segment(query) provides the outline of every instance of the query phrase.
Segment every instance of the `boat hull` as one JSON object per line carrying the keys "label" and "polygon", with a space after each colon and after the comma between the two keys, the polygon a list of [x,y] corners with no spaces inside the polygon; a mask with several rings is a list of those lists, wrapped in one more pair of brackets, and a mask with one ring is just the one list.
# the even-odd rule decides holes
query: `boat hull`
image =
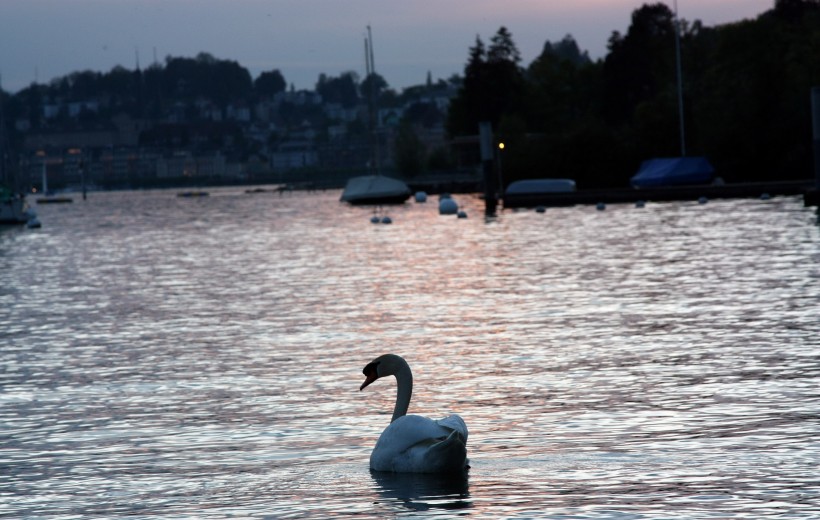
{"label": "boat hull", "polygon": [[405,202],[411,195],[411,191],[405,183],[396,179],[378,175],[352,177],[348,182],[340,199],[343,202],[356,205],[400,204]]}
{"label": "boat hull", "polygon": [[17,197],[0,200],[0,224],[25,224],[28,220],[28,214],[26,210],[26,206],[25,199],[21,197]]}

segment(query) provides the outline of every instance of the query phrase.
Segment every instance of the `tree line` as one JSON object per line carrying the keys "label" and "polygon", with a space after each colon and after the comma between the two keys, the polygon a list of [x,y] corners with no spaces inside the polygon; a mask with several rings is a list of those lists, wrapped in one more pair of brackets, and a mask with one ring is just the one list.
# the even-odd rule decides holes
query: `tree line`
{"label": "tree line", "polygon": [[[405,89],[398,94],[376,73],[362,79],[353,71],[334,77],[320,74],[314,90],[325,100],[349,109],[373,92],[381,107],[400,106],[427,93],[459,87],[446,116],[434,106],[421,103],[404,111],[404,122],[397,134],[398,171],[409,176],[424,170],[452,168],[455,160],[442,149],[426,152],[414,132],[414,125],[430,126],[445,117],[449,137],[476,135],[479,121],[490,121],[498,138],[506,143],[503,160],[505,184],[519,178],[571,177],[582,187],[625,186],[645,158],[681,155],[675,49],[676,22],[679,29],[687,155],[706,155],[727,182],[809,178],[813,169],[809,89],[820,84],[820,0],[774,0],[773,8],[755,19],[709,28],[698,22],[679,21],[664,3],[645,4],[633,12],[627,33],[612,32],[605,57],[593,61],[569,34],[559,42],[546,42],[541,54],[525,67],[511,33],[502,26],[486,45],[479,36],[469,50],[462,75]],[[184,107],[191,121],[198,117],[194,104],[205,98],[224,110],[230,103],[255,101],[287,91],[287,82],[279,70],[265,71],[255,78],[239,63],[202,53],[193,58],[169,57],[140,71],[116,67],[108,72],[78,71],[44,85],[33,84],[13,95],[1,91],[7,144],[16,149],[25,131],[16,130],[14,122],[25,118],[33,131],[58,127],[103,125],[119,112],[138,118],[160,120],[173,107]],[[279,116],[285,123],[311,120],[319,125],[328,123],[318,107],[285,102],[279,106]],[[44,118],[43,105],[57,101],[103,100],[97,110],[84,110],[79,115]],[[364,123],[354,133],[367,133]]]}
{"label": "tree line", "polygon": [[[268,144],[274,146],[287,136],[288,128],[300,128],[307,120],[317,132],[316,141],[321,142],[328,140],[328,127],[336,122],[318,103],[298,101],[302,95],[319,94],[323,104],[335,104],[345,109],[362,105],[371,95],[378,99],[379,108],[405,107],[403,122],[428,126],[442,122],[444,114],[424,100],[426,95],[452,91],[450,80],[433,82],[428,73],[427,83],[396,91],[376,72],[362,79],[352,70],[334,76],[320,74],[313,90],[296,92],[278,69],[266,71],[253,78],[248,70],[235,61],[220,59],[203,52],[192,58],[168,56],[163,62],[132,70],[117,66],[107,72],[80,71],[56,78],[46,84],[33,83],[13,95],[0,90],[4,128],[3,136],[7,155],[13,150],[19,151],[27,132],[105,128],[117,114],[126,114],[137,120],[168,121],[171,113],[178,126],[161,125],[141,135],[141,142],[156,145],[169,140],[179,142],[179,136],[168,132],[185,132],[185,124],[209,123],[210,112],[202,110],[202,102],[210,103],[214,109],[224,111],[231,105],[251,107],[261,101],[278,99],[276,95],[287,92],[297,96],[283,96],[271,105],[278,130],[269,134]],[[234,123],[210,124],[211,129],[231,133],[232,150],[222,151],[245,158],[261,152],[259,144],[244,138]],[[369,131],[367,120],[357,120],[347,124],[347,135],[351,140],[364,139]],[[453,164],[440,151],[436,151],[424,167],[445,168]],[[17,128],[19,120],[27,122],[24,129]],[[413,175],[421,168],[411,167]],[[70,109],[72,102],[81,108]],[[47,116],[43,108],[51,106]],[[404,170],[404,162],[397,169]],[[200,148],[209,144],[200,142]]]}
{"label": "tree line", "polygon": [[[491,121],[498,140],[506,142],[503,161],[505,183],[521,178],[566,177],[575,179],[580,187],[625,186],[645,158],[681,156],[675,45],[676,17],[664,3],[645,4],[634,11],[626,34],[612,32],[605,57],[594,62],[580,50],[571,35],[556,43],[547,42],[540,56],[524,68],[511,34],[502,26],[486,46],[479,36],[469,52],[462,85],[449,110],[447,126],[450,135],[475,135],[480,121]],[[820,85],[820,0],[775,0],[773,8],[754,19],[708,28],[700,22],[679,21],[686,154],[708,156],[720,176],[729,182],[797,179],[811,177],[813,170],[810,89]]]}

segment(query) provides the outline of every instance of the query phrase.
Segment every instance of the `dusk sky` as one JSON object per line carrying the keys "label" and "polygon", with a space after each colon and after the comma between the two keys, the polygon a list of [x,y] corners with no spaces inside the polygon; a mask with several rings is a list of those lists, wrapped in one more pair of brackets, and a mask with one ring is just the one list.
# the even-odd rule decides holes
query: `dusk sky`
{"label": "dusk sky", "polygon": [[[35,81],[42,83],[78,70],[108,71],[118,64],[132,70],[138,61],[143,68],[166,57],[193,57],[203,51],[221,59],[234,60],[249,70],[254,78],[262,71],[277,69],[298,89],[313,89],[321,72],[333,77],[350,70],[364,76],[364,38],[367,24],[372,25],[376,69],[395,90],[425,82],[429,70],[434,80],[462,73],[469,49],[478,34],[486,43],[501,25],[508,27],[526,65],[538,56],[545,41],[556,41],[571,33],[593,59],[605,56],[607,40],[613,31],[626,32],[633,10],[648,2],[635,0],[387,0],[0,0],[0,75],[3,90],[15,92]],[[753,18],[773,7],[774,0],[678,0],[679,17],[692,21],[698,19],[709,26]]]}

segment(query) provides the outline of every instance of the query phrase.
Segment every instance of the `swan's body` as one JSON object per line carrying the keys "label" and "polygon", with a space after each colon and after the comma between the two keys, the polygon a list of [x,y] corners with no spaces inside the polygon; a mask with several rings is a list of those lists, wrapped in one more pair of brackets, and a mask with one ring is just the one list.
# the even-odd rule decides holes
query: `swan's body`
{"label": "swan's body", "polygon": [[412,392],[412,375],[409,366],[402,357],[391,354],[387,354],[379,357],[365,367],[363,372],[367,377],[360,390],[380,377],[395,375],[397,382],[397,398],[391,423],[381,434],[371,455],[370,462],[371,469],[377,471],[428,473],[439,473],[463,471],[467,468],[466,447],[468,432],[465,422],[457,415],[451,415],[439,421],[416,415],[406,415]]}

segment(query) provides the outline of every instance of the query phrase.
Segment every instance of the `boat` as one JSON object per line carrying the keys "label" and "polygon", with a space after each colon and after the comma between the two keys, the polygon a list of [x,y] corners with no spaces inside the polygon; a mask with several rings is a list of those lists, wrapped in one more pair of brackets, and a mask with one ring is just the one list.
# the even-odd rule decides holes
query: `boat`
{"label": "boat", "polygon": [[72,197],[62,196],[56,196],[51,192],[49,190],[48,186],[46,161],[44,156],[41,166],[41,186],[44,197],[37,198],[37,204],[49,204],[72,203],[73,201]]}
{"label": "boat", "polygon": [[687,156],[686,149],[683,88],[680,47],[680,23],[678,19],[677,3],[675,3],[674,11],[675,35],[675,56],[676,64],[678,105],[680,132],[680,157],[655,158],[643,161],[638,171],[630,180],[632,187],[640,189],[662,188],[712,184],[715,170],[706,157],[692,156]]}
{"label": "boat", "polygon": [[11,175],[9,175],[6,166],[6,146],[5,125],[2,108],[2,103],[0,103],[0,224],[23,224],[27,222],[31,216],[24,194],[14,190],[16,183]]}
{"label": "boat", "polygon": [[24,224],[29,221],[33,214],[28,205],[25,194],[20,190],[15,178],[11,175],[6,167],[6,148],[5,123],[3,120],[3,110],[2,103],[0,103],[0,224]]}
{"label": "boat", "polygon": [[671,158],[657,158],[644,161],[639,170],[630,180],[633,187],[638,188],[648,188],[689,185],[708,184],[712,182],[715,170],[708,160],[704,157],[675,157]]}
{"label": "boat", "polygon": [[[542,178],[540,179],[531,179],[515,181],[510,184],[505,191],[503,199],[505,208],[528,207],[532,207],[545,204],[544,199],[546,197],[558,194],[573,194],[576,190],[576,185],[575,181],[571,179],[553,178]],[[560,201],[550,204],[553,205],[562,205]]]}
{"label": "boat", "polygon": [[349,179],[341,196],[340,200],[354,205],[385,204],[402,204],[411,196],[411,190],[404,181],[381,175],[364,175]]}
{"label": "boat", "polygon": [[0,224],[22,224],[27,223],[31,215],[24,196],[12,192],[4,187],[0,186]]}
{"label": "boat", "polygon": [[37,201],[38,204],[51,204],[72,203],[73,201],[72,197],[61,196],[57,196],[49,195],[49,196],[38,198]]}
{"label": "boat", "polygon": [[[371,88],[368,94],[369,129],[371,136],[371,149],[370,174],[356,177],[349,179],[341,196],[340,201],[352,204],[364,205],[369,204],[402,204],[411,196],[411,191],[405,182],[380,174],[380,159],[378,149],[378,126],[376,120],[376,97],[372,80]],[[375,74],[372,34],[368,25],[365,43],[365,52],[366,78],[372,78]]]}
{"label": "boat", "polygon": [[177,197],[188,198],[193,198],[208,197],[210,192],[198,190],[193,190],[191,191],[185,191],[177,193]]}

